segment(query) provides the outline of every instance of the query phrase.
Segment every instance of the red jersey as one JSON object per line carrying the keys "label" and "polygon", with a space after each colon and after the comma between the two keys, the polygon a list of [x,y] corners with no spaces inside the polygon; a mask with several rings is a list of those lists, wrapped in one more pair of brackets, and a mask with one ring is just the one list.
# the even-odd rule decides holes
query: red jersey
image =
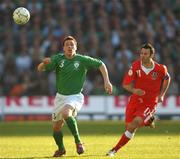
{"label": "red jersey", "polygon": [[133,83],[135,88],[141,89],[145,91],[145,95],[141,96],[135,95],[133,94],[130,99],[131,102],[139,102],[137,101],[141,98],[143,102],[153,104],[153,103],[157,103],[157,98],[160,93],[161,85],[164,78],[166,77],[167,73],[167,69],[165,65],[159,64],[155,62],[154,61],[154,66],[152,70],[148,73],[145,72],[142,67],[141,62],[142,61],[138,60],[134,62],[128,72],[125,76],[123,82],[123,84],[127,85],[128,84]]}

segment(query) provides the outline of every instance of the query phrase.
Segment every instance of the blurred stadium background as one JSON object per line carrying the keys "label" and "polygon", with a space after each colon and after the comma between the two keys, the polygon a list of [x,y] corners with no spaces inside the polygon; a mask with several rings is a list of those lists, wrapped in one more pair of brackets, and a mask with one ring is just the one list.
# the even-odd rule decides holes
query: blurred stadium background
{"label": "blurred stadium background", "polygon": [[[38,158],[50,158],[56,147],[52,138],[51,121],[51,113],[53,106],[53,100],[56,92],[55,83],[55,77],[53,73],[39,73],[35,70],[37,65],[45,56],[50,56],[62,50],[62,39],[68,35],[72,35],[77,39],[79,52],[85,54],[102,59],[107,66],[109,71],[109,75],[114,86],[113,97],[104,93],[102,78],[97,70],[89,72],[84,88],[83,92],[86,96],[84,106],[78,116],[79,119],[85,119],[89,121],[79,121],[79,128],[83,142],[85,142],[87,150],[86,154],[78,157],[72,143],[73,139],[65,124],[64,131],[65,136],[65,144],[67,147],[67,157],[75,159],[80,157],[87,158],[98,159],[103,158],[108,149],[116,142],[120,135],[124,130],[124,121],[105,121],[108,119],[123,119],[124,115],[124,109],[127,103],[129,94],[122,89],[121,84],[123,75],[130,65],[132,61],[138,57],[139,48],[143,43],[148,42],[152,43],[156,50],[156,60],[161,63],[167,65],[172,81],[165,100],[158,108],[157,115],[160,119],[180,119],[180,20],[180,0],[0,0],[0,158],[7,159],[27,158],[31,159]],[[157,122],[157,128],[150,131],[146,128],[141,129],[138,134],[130,144],[117,155],[117,157],[127,158],[142,159],[156,158],[161,159],[175,159],[179,158],[180,136],[180,120],[176,121],[169,120],[165,121]],[[31,12],[31,19],[26,25],[20,26],[16,25],[13,21],[12,16],[13,11],[20,6],[26,7]],[[23,122],[28,120],[35,120],[31,122]],[[104,121],[91,121],[100,119]]]}
{"label": "blurred stadium background", "polygon": [[[124,73],[129,67],[132,61],[139,56],[138,51],[139,47],[145,42],[149,42],[153,44],[156,50],[156,60],[161,63],[167,65],[172,81],[165,100],[159,107],[157,114],[160,118],[180,118],[180,35],[180,0],[76,0],[1,0],[0,3],[0,94],[0,118],[3,120],[49,120],[53,104],[53,98],[56,92],[54,73],[47,74],[45,73],[39,73],[35,70],[37,65],[45,56],[50,56],[62,50],[62,41],[65,36],[72,35],[77,39],[79,52],[85,54],[102,59],[108,68],[110,78],[114,86],[113,96],[107,96],[104,92],[102,78],[97,70],[89,72],[84,88],[83,92],[86,96],[85,105],[78,117],[82,119],[92,119],[123,118],[124,112],[124,107],[126,106],[128,95],[121,87],[122,78]],[[13,21],[12,16],[14,9],[20,6],[26,7],[31,12],[31,19],[26,25],[20,26],[16,25]]]}

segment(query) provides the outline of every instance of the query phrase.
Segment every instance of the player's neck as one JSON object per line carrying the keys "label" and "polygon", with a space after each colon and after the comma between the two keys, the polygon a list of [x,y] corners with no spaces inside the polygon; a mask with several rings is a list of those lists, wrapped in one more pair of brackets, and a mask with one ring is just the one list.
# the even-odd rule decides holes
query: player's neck
{"label": "player's neck", "polygon": [[74,58],[76,54],[65,54],[65,57],[68,59],[73,59]]}
{"label": "player's neck", "polygon": [[141,65],[142,65],[147,68],[153,68],[154,66],[154,61],[151,59],[147,61],[141,61]]}

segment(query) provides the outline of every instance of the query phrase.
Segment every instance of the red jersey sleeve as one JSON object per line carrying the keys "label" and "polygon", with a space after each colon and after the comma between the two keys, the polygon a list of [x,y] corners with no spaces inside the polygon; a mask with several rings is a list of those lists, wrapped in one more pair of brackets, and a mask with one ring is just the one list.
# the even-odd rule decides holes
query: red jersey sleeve
{"label": "red jersey sleeve", "polygon": [[125,75],[123,81],[123,85],[125,85],[129,84],[134,81],[134,80],[136,77],[136,72],[134,66],[133,68],[133,64]]}
{"label": "red jersey sleeve", "polygon": [[165,80],[169,78],[169,74],[166,66],[164,65],[162,65],[163,69],[163,79],[165,79]]}

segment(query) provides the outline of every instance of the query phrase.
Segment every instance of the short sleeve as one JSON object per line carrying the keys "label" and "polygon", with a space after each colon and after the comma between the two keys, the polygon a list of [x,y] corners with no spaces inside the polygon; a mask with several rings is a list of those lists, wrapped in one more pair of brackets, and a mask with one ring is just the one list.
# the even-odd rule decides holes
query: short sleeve
{"label": "short sleeve", "polygon": [[99,68],[102,64],[103,62],[101,60],[94,58],[93,58],[89,56],[84,56],[83,61],[84,64],[87,69],[95,68]]}
{"label": "short sleeve", "polygon": [[134,67],[132,65],[130,68],[126,73],[123,80],[123,85],[125,85],[129,84],[134,81],[134,80],[136,76],[136,72]]}
{"label": "short sleeve", "polygon": [[55,56],[51,56],[51,63],[45,66],[45,71],[47,71],[47,72],[55,70],[56,66],[56,60],[57,62],[56,57],[58,56],[53,55]]}
{"label": "short sleeve", "polygon": [[161,65],[163,66],[163,72],[162,70],[163,78],[164,79],[168,79],[169,78],[169,74],[166,66],[165,65]]}

